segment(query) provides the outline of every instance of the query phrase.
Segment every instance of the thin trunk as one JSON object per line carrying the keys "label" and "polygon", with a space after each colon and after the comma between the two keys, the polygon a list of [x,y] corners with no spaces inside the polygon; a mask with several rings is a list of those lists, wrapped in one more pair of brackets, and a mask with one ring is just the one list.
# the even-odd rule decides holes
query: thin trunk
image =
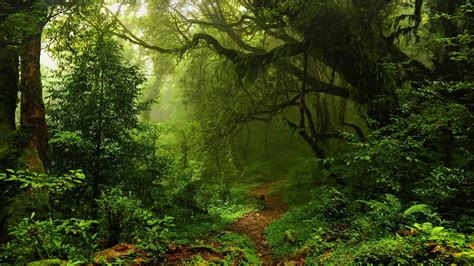
{"label": "thin trunk", "polygon": [[101,70],[99,73],[99,78],[98,83],[100,92],[99,93],[99,98],[98,117],[97,121],[98,123],[97,128],[95,134],[95,149],[94,154],[96,158],[93,173],[93,184],[92,190],[93,188],[92,194],[93,192],[92,202],[93,218],[96,218],[98,209],[97,203],[97,199],[99,199],[100,193],[99,187],[102,180],[101,173],[102,163],[101,158],[102,160],[103,125],[104,121],[103,120],[104,89],[103,78],[103,73]]}
{"label": "thin trunk", "polygon": [[452,129],[452,125],[451,121],[449,121],[447,126],[443,131],[444,138],[442,141],[443,148],[445,155],[444,163],[446,167],[452,167],[453,161],[452,148],[454,145],[453,146],[454,138]]}
{"label": "thin trunk", "polygon": [[190,147],[189,149],[187,138],[185,133],[184,130],[180,133],[182,133],[183,139],[183,143],[181,145],[183,156],[183,169],[189,168],[188,167],[188,154]]}
{"label": "thin trunk", "polygon": [[244,158],[247,159],[248,157],[249,152],[249,148],[251,137],[251,129],[250,124],[248,124],[246,125],[247,131],[247,133],[244,145]]}
{"label": "thin trunk", "polygon": [[221,176],[223,172],[222,170],[222,167],[220,161],[219,151],[216,147],[213,152],[214,154],[214,159],[218,170],[220,174]]}
{"label": "thin trunk", "polygon": [[[160,90],[162,82],[161,78],[159,77],[163,76],[159,73],[154,72],[156,73],[154,74],[158,77],[156,81],[147,89],[146,94],[146,101],[153,101],[157,100],[160,95]],[[147,122],[151,121],[151,118],[152,108],[148,108],[142,112],[142,119]]]}
{"label": "thin trunk", "polygon": [[265,123],[264,138],[264,148],[265,156],[268,158],[270,156],[269,149],[269,144],[268,146],[269,140],[269,122],[267,122]]}
{"label": "thin trunk", "polygon": [[24,131],[31,133],[24,156],[26,166],[29,170],[39,172],[44,172],[48,161],[48,130],[45,117],[45,110],[43,100],[40,67],[41,43],[41,28],[39,28],[38,33],[25,39],[20,51],[21,63],[21,126]]}

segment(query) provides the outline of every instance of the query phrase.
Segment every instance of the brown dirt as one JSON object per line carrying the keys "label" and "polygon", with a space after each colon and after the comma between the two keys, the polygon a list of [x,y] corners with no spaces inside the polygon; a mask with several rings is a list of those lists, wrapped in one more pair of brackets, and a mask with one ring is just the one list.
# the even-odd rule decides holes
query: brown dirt
{"label": "brown dirt", "polygon": [[264,209],[258,211],[250,212],[235,222],[230,228],[230,230],[246,236],[253,240],[255,242],[257,251],[263,265],[274,265],[278,263],[277,258],[272,253],[268,245],[268,242],[265,236],[265,228],[273,221],[280,217],[286,211],[286,207],[279,197],[270,194],[272,187],[284,181],[282,180],[279,180],[264,184],[248,192],[251,196],[261,200],[263,194],[264,200]]}

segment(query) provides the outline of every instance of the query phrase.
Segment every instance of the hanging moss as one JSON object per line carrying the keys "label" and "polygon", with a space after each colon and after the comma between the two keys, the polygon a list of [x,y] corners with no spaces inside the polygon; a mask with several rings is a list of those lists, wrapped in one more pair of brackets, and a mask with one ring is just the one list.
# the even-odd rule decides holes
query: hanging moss
{"label": "hanging moss", "polygon": [[291,24],[303,34],[305,42],[313,57],[323,62],[342,75],[353,87],[352,94],[353,99],[368,106],[371,117],[384,121],[395,108],[395,92],[397,85],[394,78],[394,74],[385,67],[389,58],[385,58],[386,52],[383,47],[386,47],[385,38],[381,35],[383,22],[380,16],[384,6],[377,6],[370,10],[364,5],[342,4],[330,1],[325,2],[311,1],[292,19]]}

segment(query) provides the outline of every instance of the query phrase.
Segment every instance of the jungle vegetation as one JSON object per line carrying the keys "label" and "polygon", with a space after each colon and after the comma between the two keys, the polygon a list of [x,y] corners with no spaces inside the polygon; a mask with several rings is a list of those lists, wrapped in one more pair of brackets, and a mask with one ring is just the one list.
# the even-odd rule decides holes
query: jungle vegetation
{"label": "jungle vegetation", "polygon": [[474,2],[470,0],[148,0],[120,1],[98,0],[0,0],[0,264],[56,265],[89,264],[189,264],[258,265],[449,264],[474,265],[474,140]]}

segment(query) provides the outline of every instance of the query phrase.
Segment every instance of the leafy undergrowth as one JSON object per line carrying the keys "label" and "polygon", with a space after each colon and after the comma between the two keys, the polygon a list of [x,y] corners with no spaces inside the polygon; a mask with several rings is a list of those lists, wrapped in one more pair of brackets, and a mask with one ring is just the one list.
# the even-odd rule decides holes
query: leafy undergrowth
{"label": "leafy undergrowth", "polygon": [[[282,217],[271,224],[266,231],[266,235],[273,252],[277,255],[283,257],[305,257],[308,264],[321,264],[342,265],[360,263],[367,264],[384,264],[395,263],[402,264],[421,263],[444,264],[448,263],[465,264],[474,264],[474,235],[460,233],[449,227],[447,222],[437,218],[435,213],[424,210],[425,206],[415,205],[411,208],[403,209],[395,195],[385,195],[378,201],[347,203],[339,191],[325,186],[321,186],[313,190],[307,204],[293,207]],[[419,217],[425,215],[424,222],[413,222],[415,216]],[[356,211],[361,208],[367,208],[366,212]]]}
{"label": "leafy undergrowth", "polygon": [[445,220],[430,206],[423,204],[403,204],[399,198],[390,194],[384,194],[376,200],[351,200],[344,188],[340,188],[323,180],[311,177],[320,173],[311,167],[311,161],[303,161],[288,174],[288,181],[276,187],[274,193],[283,193],[283,199],[290,209],[282,217],[268,226],[265,233],[274,254],[284,258],[304,258],[309,265],[326,264],[332,265],[369,264],[411,264],[415,263],[442,264],[457,263],[455,264],[474,264],[474,235],[457,231],[451,222]]}
{"label": "leafy undergrowth", "polygon": [[277,185],[272,192],[276,194],[282,195],[284,202],[290,209],[279,219],[270,224],[266,230],[266,236],[274,254],[282,257],[287,256],[304,247],[304,243],[309,240],[311,235],[314,231],[314,228],[324,228],[328,226],[319,214],[319,203],[322,199],[318,198],[319,190],[310,188],[318,186],[311,177],[317,172],[314,166],[314,160],[306,160],[302,158],[294,162],[298,167],[293,167],[289,172],[286,182]]}
{"label": "leafy undergrowth", "polygon": [[255,179],[253,180],[249,177],[244,177],[240,182],[231,180],[228,186],[228,190],[227,199],[217,200],[209,203],[205,211],[197,210],[199,211],[183,208],[176,208],[168,211],[167,214],[175,218],[175,226],[172,230],[177,237],[177,244],[187,244],[197,238],[204,238],[217,233],[224,228],[230,225],[247,213],[258,210],[260,207],[258,200],[248,195],[248,191],[262,183],[262,179]]}
{"label": "leafy undergrowth", "polygon": [[132,245],[128,244],[120,244],[116,246],[102,251],[96,256],[95,263],[102,264],[106,264],[129,265],[130,263],[139,264],[161,263],[174,265],[189,264],[193,265],[200,264],[223,264],[227,265],[250,264],[258,264],[259,261],[255,252],[255,246],[251,240],[236,233],[225,231],[210,239],[200,240],[195,240],[186,244],[182,244],[172,243],[164,254],[151,254],[144,252]]}
{"label": "leafy undergrowth", "polygon": [[255,251],[255,246],[251,240],[238,234],[231,232],[224,232],[209,240],[197,240],[187,245],[176,246],[172,246],[165,256],[165,262],[170,264],[183,263],[196,264],[203,263],[207,264],[212,263],[229,265],[248,264],[257,264],[259,261]]}

